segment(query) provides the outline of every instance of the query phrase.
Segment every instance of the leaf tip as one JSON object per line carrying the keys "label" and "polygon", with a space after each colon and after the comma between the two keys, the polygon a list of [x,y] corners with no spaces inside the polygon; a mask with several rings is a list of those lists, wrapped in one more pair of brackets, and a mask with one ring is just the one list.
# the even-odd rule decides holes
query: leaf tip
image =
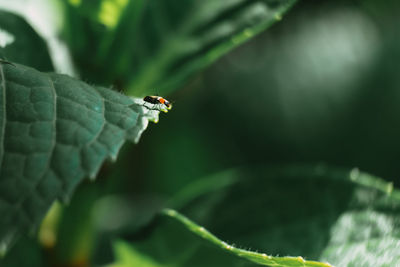
{"label": "leaf tip", "polygon": [[118,155],[118,153],[114,154],[111,154],[110,157],[110,161],[114,163],[116,162]]}
{"label": "leaf tip", "polygon": [[92,172],[91,174],[90,172],[89,179],[91,181],[95,181],[97,174],[97,172]]}
{"label": "leaf tip", "polygon": [[159,119],[159,115],[160,111],[156,110],[147,109],[144,105],[145,101],[144,103],[143,99],[136,97],[131,97],[131,98],[135,104],[137,104],[140,110],[139,111],[147,120],[152,122],[157,123]]}

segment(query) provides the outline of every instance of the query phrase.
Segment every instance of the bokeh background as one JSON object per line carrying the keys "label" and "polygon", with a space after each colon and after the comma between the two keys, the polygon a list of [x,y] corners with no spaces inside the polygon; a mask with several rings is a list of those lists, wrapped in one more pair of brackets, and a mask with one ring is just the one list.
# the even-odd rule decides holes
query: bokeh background
{"label": "bokeh background", "polygon": [[268,30],[222,58],[208,70],[194,78],[187,87],[168,96],[174,102],[174,109],[146,132],[138,146],[130,152],[132,170],[125,171],[125,176],[129,177],[131,172],[140,170],[143,183],[162,192],[171,193],[193,180],[222,169],[249,164],[262,164],[323,162],[349,168],[355,167],[382,177],[398,185],[400,181],[398,159],[400,126],[399,109],[399,42],[397,26],[399,22],[395,11],[398,5],[394,0],[383,3],[374,1],[300,1],[282,20]]}

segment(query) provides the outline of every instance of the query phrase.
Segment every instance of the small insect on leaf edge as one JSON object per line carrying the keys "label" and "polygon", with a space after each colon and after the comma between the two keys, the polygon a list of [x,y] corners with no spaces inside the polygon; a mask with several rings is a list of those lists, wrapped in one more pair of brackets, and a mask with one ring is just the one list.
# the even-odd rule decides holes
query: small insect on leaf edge
{"label": "small insect on leaf edge", "polygon": [[[154,110],[166,112],[172,108],[172,106],[170,102],[164,98],[160,96],[145,96],[143,99],[144,102],[143,106],[150,110]],[[149,105],[144,105],[147,103],[154,105],[151,107],[147,106]]]}

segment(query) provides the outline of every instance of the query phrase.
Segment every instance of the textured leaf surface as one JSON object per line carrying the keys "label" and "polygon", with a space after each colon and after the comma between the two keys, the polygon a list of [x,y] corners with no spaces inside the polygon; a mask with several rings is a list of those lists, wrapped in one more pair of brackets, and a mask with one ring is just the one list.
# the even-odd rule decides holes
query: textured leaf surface
{"label": "textured leaf surface", "polygon": [[[295,0],[263,0],[259,1],[245,0],[231,0],[221,1],[207,0],[165,1],[161,0],[151,1],[131,1],[122,11],[115,12],[118,16],[116,26],[109,27],[103,34],[99,34],[98,27],[88,27],[84,19],[78,20],[82,13],[91,18],[98,17],[94,12],[102,13],[102,4],[107,1],[97,1],[97,9],[87,4],[70,7],[68,13],[70,27],[67,31],[73,51],[83,70],[88,76],[92,73],[104,73],[103,78],[108,77],[104,82],[109,83],[116,80],[128,87],[129,94],[142,95],[152,88],[163,94],[175,89],[197,71],[210,64],[224,54],[252,37],[280,19]],[[97,36],[100,40],[90,41],[88,36]],[[94,43],[84,48],[83,43]],[[82,27],[75,27],[77,23],[81,23]],[[90,35],[84,33],[90,31]],[[87,54],[93,53],[93,57]],[[93,46],[98,48],[93,50]]]}
{"label": "textured leaf surface", "polygon": [[[144,259],[152,263],[142,266],[163,266],[178,262],[178,266],[254,266],[239,259],[232,259],[227,251],[257,263],[272,266],[324,266],[314,262],[304,263],[301,259],[327,262],[336,266],[396,266],[400,264],[398,249],[400,245],[400,192],[393,189],[393,185],[373,176],[360,172],[356,169],[350,171],[318,165],[320,166],[288,166],[280,168],[252,167],[226,171],[198,181],[184,190],[171,200],[171,205],[180,209],[185,216],[170,210],[165,212],[166,217],[160,220],[151,236],[145,241],[138,240],[129,244],[115,245],[132,257],[140,262]],[[263,253],[272,256],[295,256],[270,258]],[[209,247],[211,243],[218,246]]]}
{"label": "textured leaf surface", "polygon": [[[54,200],[58,198],[68,199],[76,186],[85,176],[94,178],[102,163],[107,158],[115,159],[120,148],[126,139],[137,142],[141,134],[148,124],[148,118],[159,114],[150,114],[132,99],[105,88],[89,86],[85,83],[67,76],[55,74],[45,74],[21,65],[0,64],[0,239],[2,249],[18,235],[37,225]],[[157,116],[150,119],[156,120]]]}
{"label": "textured leaf surface", "polygon": [[33,67],[41,71],[52,71],[53,68],[48,50],[44,41],[22,17],[0,10],[0,59],[6,57],[6,59],[15,62]]}

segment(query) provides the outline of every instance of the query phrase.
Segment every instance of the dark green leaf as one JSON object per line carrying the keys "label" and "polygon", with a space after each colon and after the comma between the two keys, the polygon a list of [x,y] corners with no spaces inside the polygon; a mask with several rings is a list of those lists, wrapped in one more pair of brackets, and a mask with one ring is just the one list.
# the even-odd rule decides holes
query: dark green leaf
{"label": "dark green leaf", "polygon": [[7,254],[4,258],[0,258],[0,266],[5,267],[18,267],[22,266],[37,267],[44,267],[44,260],[42,252],[39,244],[36,239],[25,237],[19,239],[17,243]]}
{"label": "dark green leaf", "polygon": [[[198,225],[181,214],[174,210],[167,209],[162,212],[167,217],[162,220],[162,226],[153,234],[153,238],[148,242],[144,242],[137,246],[131,246],[127,243],[119,241],[114,244],[114,248],[117,258],[117,263],[110,266],[114,267],[131,266],[155,267],[170,266],[172,263],[175,266],[238,266],[252,266],[265,265],[281,267],[299,266],[306,267],[328,267],[332,265],[325,263],[306,261],[301,257],[275,257],[245,249],[241,249],[227,243],[219,239],[204,228]],[[150,251],[151,258],[146,254]],[[149,249],[153,246],[153,250]]]}
{"label": "dark green leaf", "polygon": [[0,10],[0,58],[6,59],[15,62],[33,67],[41,71],[52,71],[53,68],[49,53],[45,42],[24,19],[16,15]]}
{"label": "dark green leaf", "polygon": [[[397,248],[400,241],[400,192],[393,189],[392,184],[354,169],[350,171],[318,165],[319,166],[288,166],[280,168],[257,167],[237,169],[215,175],[197,182],[180,193],[172,200],[171,205],[179,208],[192,219],[190,220],[173,211],[166,211],[167,219],[161,220],[152,235],[146,240],[133,242],[130,249],[137,260],[145,259],[155,265],[147,264],[142,266],[161,266],[179,262],[178,266],[241,266],[238,259],[232,260],[227,256],[226,251],[254,261],[254,258],[262,259],[262,254],[300,256],[307,260],[318,260],[340,266],[397,266],[400,262],[399,252]],[[259,264],[274,266],[297,266],[290,263],[275,265],[271,262],[260,261]],[[302,266],[300,258],[290,258],[296,265]],[[205,227],[200,228],[193,221]],[[217,246],[207,245],[207,241]],[[259,251],[259,255],[249,251]],[[278,263],[279,258],[271,258]]]}
{"label": "dark green leaf", "polygon": [[0,64],[0,207],[0,242],[2,250],[21,233],[37,226],[54,200],[58,198],[69,199],[76,186],[86,177],[94,178],[105,158],[115,159],[120,148],[126,139],[137,142],[141,134],[148,124],[148,119],[157,120],[158,111],[150,112],[132,99],[109,89],[91,86],[83,82],[64,75],[42,73],[21,65]]}
{"label": "dark green leaf", "polygon": [[80,26],[75,36],[73,26],[69,27],[69,41],[73,46],[76,58],[86,76],[96,79],[91,73],[104,73],[102,82],[108,83],[117,81],[123,88],[127,87],[128,94],[141,95],[148,93],[155,93],[154,89],[163,94],[174,90],[196,72],[204,68],[235,47],[259,33],[281,18],[295,0],[264,0],[260,1],[242,0],[216,1],[212,0],[198,1],[193,0],[185,1],[130,1],[117,19],[118,23],[115,28],[110,26],[101,33],[100,27],[88,26],[93,24],[93,13],[79,20],[79,12],[86,7],[69,7],[68,12],[69,24],[73,25],[78,22],[89,29],[89,36],[96,36],[100,38],[96,43],[84,46],[76,39],[77,35],[85,37]]}

